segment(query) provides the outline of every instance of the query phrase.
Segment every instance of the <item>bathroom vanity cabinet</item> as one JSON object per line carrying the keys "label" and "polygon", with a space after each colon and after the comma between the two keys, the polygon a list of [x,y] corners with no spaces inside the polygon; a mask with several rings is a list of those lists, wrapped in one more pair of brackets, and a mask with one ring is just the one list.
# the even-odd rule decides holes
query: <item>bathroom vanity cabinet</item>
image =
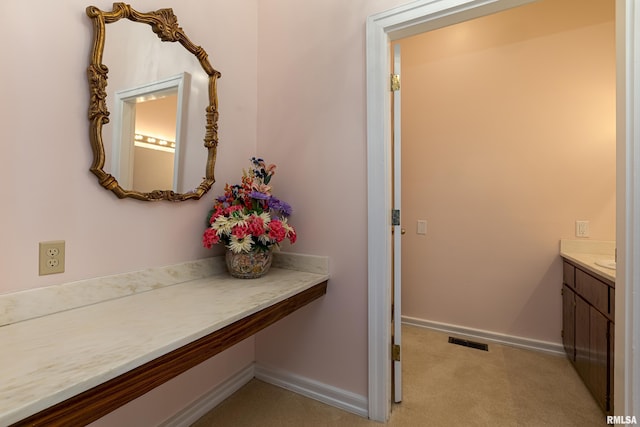
{"label": "bathroom vanity cabinet", "polygon": [[563,308],[563,328],[562,333],[564,348],[569,359],[594,397],[605,413],[611,414],[613,410],[613,372],[614,350],[614,302],[615,284],[610,279],[564,259],[563,264],[563,284],[562,288]]}

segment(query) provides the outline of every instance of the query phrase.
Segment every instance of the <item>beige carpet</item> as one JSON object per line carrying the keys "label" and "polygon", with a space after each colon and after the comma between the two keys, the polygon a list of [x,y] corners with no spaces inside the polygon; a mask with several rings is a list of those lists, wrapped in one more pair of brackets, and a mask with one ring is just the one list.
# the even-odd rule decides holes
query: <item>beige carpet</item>
{"label": "beige carpet", "polygon": [[[402,403],[394,406],[388,425],[413,427],[432,426],[579,426],[606,426],[605,417],[566,358],[489,343],[489,352],[447,343],[449,335],[422,328],[404,325],[403,330],[403,361],[404,399]],[[192,426],[256,427],[333,426],[337,427],[380,426],[378,422],[373,422],[255,379],[198,421]]]}

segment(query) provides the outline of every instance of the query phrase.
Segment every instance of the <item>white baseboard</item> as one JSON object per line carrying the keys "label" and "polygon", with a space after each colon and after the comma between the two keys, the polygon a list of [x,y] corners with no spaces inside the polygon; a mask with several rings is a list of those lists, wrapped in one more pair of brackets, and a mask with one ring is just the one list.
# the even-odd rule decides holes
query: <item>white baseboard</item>
{"label": "white baseboard", "polygon": [[[252,363],[206,393],[188,406],[161,424],[160,427],[188,427],[242,387],[255,377],[260,380],[283,388],[366,418],[368,417],[368,400],[366,396],[360,395],[284,371],[258,364]],[[402,316],[402,323],[454,334],[461,337],[485,340],[505,345],[557,355],[565,355],[563,346],[559,344],[513,336],[405,316]]]}
{"label": "white baseboard", "polygon": [[422,327],[448,333],[452,333],[460,336],[477,339],[481,339],[497,343],[525,349],[543,352],[555,355],[564,356],[565,352],[562,344],[536,340],[481,330],[416,318],[406,316],[402,316],[402,323],[410,325]]}
{"label": "white baseboard", "polygon": [[368,401],[367,397],[347,391],[313,380],[287,372],[256,364],[255,369],[255,377],[260,380],[289,390],[329,405],[366,418],[368,417]]}
{"label": "white baseboard", "polygon": [[366,418],[368,414],[368,402],[366,397],[284,371],[278,370],[253,363],[248,366],[209,391],[185,408],[162,423],[159,427],[188,427],[210,411],[254,378],[283,388]]}
{"label": "white baseboard", "polygon": [[203,395],[179,412],[160,424],[160,427],[187,427],[191,425],[249,382],[255,375],[255,365],[252,363],[245,368],[235,374]]}

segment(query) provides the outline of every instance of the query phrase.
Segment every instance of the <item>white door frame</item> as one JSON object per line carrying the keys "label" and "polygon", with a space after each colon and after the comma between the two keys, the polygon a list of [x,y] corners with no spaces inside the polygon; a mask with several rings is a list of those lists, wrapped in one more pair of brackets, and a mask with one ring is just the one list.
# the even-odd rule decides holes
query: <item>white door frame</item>
{"label": "white door frame", "polygon": [[[393,331],[393,345],[401,348],[402,342],[401,313],[402,305],[402,264],[401,260],[402,252],[402,226],[400,213],[398,223],[393,226],[393,280],[392,284],[393,294],[392,302],[393,311],[392,315]],[[401,198],[401,117],[401,88],[393,92],[393,121],[392,130],[393,136],[392,140],[393,160],[393,209],[401,211],[402,207]],[[398,356],[398,360],[392,361],[393,391],[393,400],[396,404],[402,401],[402,358]],[[395,44],[393,58],[393,74],[401,75],[401,59],[400,44]]]}
{"label": "white door frame", "polygon": [[[366,28],[368,227],[368,363],[368,390],[369,418],[378,421],[387,421],[391,406],[391,320],[392,238],[390,233],[392,202],[392,171],[389,75],[390,71],[390,41],[417,34],[535,1],[533,0],[420,0],[368,17]],[[640,85],[636,86],[634,82],[640,82],[640,44],[640,9],[634,4],[635,0],[616,0],[617,18],[616,22],[618,58],[617,109],[617,227],[618,267],[616,284],[615,415],[640,415],[640,350],[633,351],[640,343],[640,312],[634,312],[633,307],[640,309]]]}

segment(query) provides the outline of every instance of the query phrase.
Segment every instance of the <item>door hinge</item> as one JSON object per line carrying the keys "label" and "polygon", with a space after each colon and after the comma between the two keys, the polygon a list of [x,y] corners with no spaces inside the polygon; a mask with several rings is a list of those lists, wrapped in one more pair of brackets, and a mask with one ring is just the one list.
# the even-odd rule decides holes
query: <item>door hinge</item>
{"label": "door hinge", "polygon": [[400,224],[400,210],[398,209],[393,209],[392,212],[392,225],[395,226],[399,226]]}
{"label": "door hinge", "polygon": [[400,345],[395,344],[393,345],[392,346],[392,360],[395,361],[400,361],[400,356],[401,350]]}
{"label": "door hinge", "polygon": [[398,74],[392,74],[391,77],[391,82],[390,87],[391,85],[391,91],[395,92],[400,90],[400,75]]}

